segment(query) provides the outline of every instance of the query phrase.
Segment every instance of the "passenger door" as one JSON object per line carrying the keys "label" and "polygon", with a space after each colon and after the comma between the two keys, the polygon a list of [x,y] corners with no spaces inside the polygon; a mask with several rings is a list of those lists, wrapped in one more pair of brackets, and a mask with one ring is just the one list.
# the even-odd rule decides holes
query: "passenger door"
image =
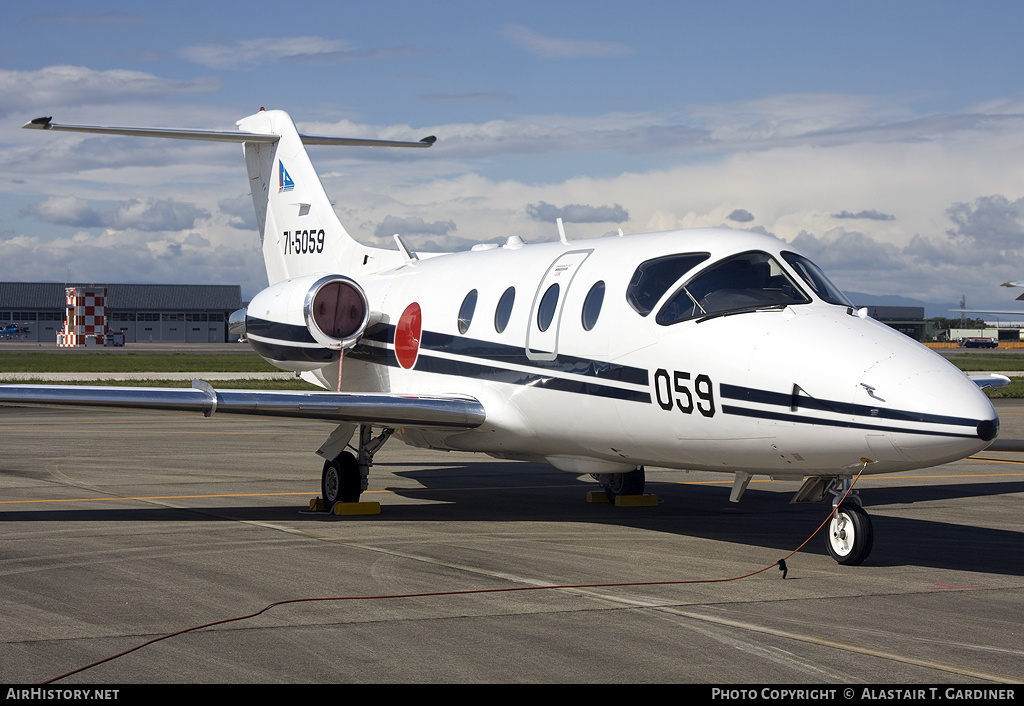
{"label": "passenger door", "polygon": [[549,267],[541,281],[535,294],[531,309],[531,314],[527,329],[526,352],[528,358],[534,360],[553,360],[557,357],[558,338],[563,306],[570,286],[581,266],[593,249],[564,252]]}

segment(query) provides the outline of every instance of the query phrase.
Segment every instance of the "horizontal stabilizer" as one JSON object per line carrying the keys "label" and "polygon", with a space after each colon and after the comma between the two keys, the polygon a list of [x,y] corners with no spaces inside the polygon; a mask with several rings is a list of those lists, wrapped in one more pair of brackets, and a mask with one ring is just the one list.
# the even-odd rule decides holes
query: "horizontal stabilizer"
{"label": "horizontal stabilizer", "polygon": [[287,391],[216,390],[203,381],[193,381],[193,388],[147,388],[98,386],[0,385],[0,404],[98,407],[200,412],[208,416],[217,413],[316,419],[384,426],[402,426],[468,429],[480,426],[486,420],[483,406],[474,398],[461,395],[403,396],[397,394]]}
{"label": "horizontal stabilizer", "polygon": [[[33,129],[116,135],[224,142],[270,144],[278,141],[280,135],[233,131],[219,131],[180,129],[67,125],[53,123],[51,117],[41,117],[22,125],[26,129]],[[436,137],[429,136],[417,141],[403,141],[303,135],[299,134],[302,143],[312,145],[405,147],[428,148],[436,141]]]}

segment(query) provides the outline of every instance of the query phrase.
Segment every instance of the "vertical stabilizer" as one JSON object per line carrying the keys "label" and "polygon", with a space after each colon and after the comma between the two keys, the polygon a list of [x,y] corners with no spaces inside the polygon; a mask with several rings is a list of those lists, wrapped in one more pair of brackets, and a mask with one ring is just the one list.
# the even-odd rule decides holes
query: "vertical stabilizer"
{"label": "vertical stabilizer", "polygon": [[357,276],[361,272],[376,271],[402,263],[400,253],[365,246],[354,240],[345,230],[336,215],[291,118],[283,111],[272,110],[256,113],[237,122],[242,132],[279,136],[275,142],[244,142],[244,151],[269,283],[313,273],[333,273]]}

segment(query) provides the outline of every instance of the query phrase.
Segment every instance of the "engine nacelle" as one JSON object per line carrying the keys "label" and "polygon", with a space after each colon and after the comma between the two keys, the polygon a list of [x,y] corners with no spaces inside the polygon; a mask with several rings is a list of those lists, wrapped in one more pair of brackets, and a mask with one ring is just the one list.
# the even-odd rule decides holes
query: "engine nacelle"
{"label": "engine nacelle", "polygon": [[245,316],[245,335],[257,353],[279,368],[295,371],[314,370],[338,359],[342,350],[354,346],[366,328],[370,314],[368,302],[364,291],[355,281],[345,276],[319,273],[282,281],[258,293],[248,306]]}

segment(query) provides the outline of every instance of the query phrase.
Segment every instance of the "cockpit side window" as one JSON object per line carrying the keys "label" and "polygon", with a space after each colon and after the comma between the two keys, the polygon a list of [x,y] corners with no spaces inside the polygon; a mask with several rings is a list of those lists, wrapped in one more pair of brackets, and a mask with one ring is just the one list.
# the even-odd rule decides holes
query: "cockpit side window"
{"label": "cockpit side window", "polygon": [[785,251],[781,256],[787,261],[819,298],[828,303],[849,307],[854,306],[841,290],[833,284],[818,266],[806,258],[793,252]]}
{"label": "cockpit side window", "polygon": [[656,315],[657,323],[665,326],[692,319],[723,314],[807,303],[811,301],[775,259],[763,252],[748,252],[725,259],[707,268],[678,289]]}
{"label": "cockpit side window", "polygon": [[626,297],[630,306],[642,316],[647,316],[667,290],[691,269],[710,257],[709,253],[691,253],[670,255],[646,261],[637,267],[627,288]]}

